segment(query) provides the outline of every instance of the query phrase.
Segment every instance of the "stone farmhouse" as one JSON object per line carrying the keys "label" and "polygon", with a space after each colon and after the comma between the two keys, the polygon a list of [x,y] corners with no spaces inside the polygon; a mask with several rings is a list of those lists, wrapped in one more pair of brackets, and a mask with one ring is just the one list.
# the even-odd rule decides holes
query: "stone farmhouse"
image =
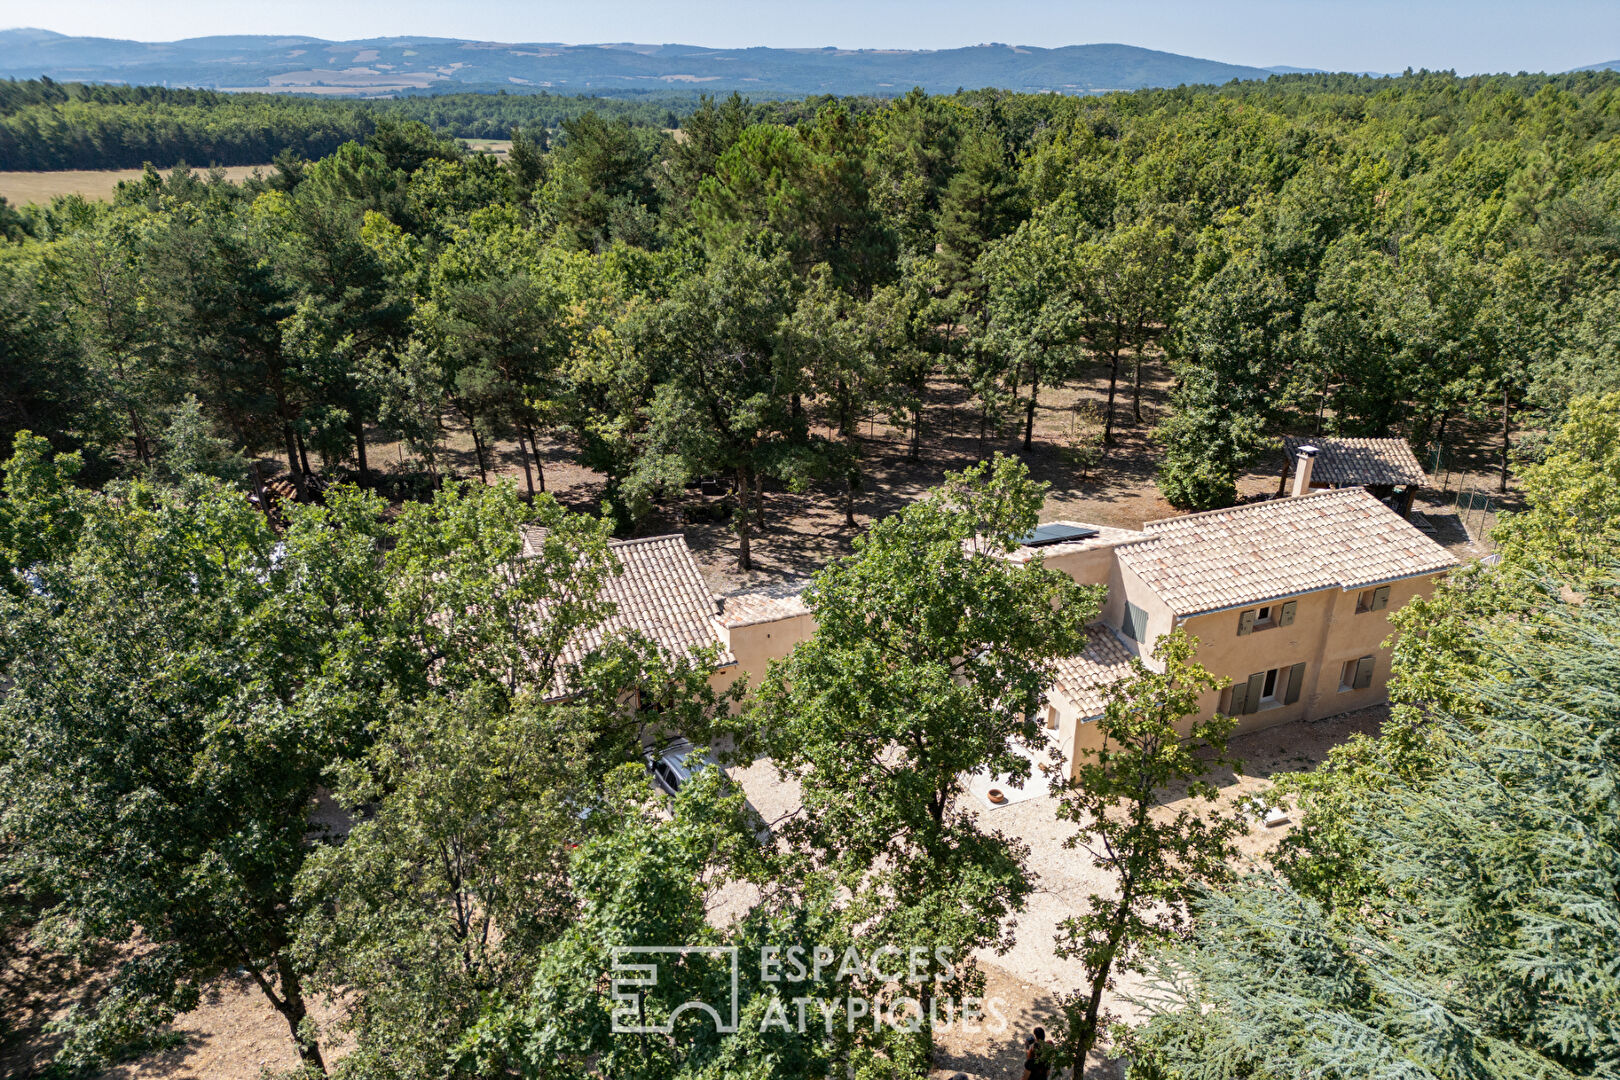
{"label": "stone farmhouse", "polygon": [[[1239,732],[1340,714],[1384,701],[1389,670],[1389,614],[1413,598],[1431,593],[1437,578],[1457,564],[1453,556],[1361,485],[1312,490],[1307,473],[1294,496],[1146,523],[1139,532],[1067,521],[1043,525],[1007,558],[1019,561],[1039,559],[1082,583],[1107,586],[1106,606],[1073,655],[1060,661],[1041,719],[1067,760],[1098,744],[1097,727],[1111,684],[1128,675],[1133,659],[1152,665],[1152,647],[1160,636],[1180,627],[1198,639],[1197,660],[1212,673],[1231,678],[1230,688],[1206,695],[1200,714],[1224,713],[1239,718]],[[771,659],[782,657],[814,631],[814,615],[802,599],[803,581],[716,598],[708,591],[682,536],[674,534],[612,543],[624,570],[609,589],[619,611],[601,633],[636,630],[671,649],[690,655],[699,647],[714,646],[720,656],[713,682],[724,687],[744,673],[757,683]]]}

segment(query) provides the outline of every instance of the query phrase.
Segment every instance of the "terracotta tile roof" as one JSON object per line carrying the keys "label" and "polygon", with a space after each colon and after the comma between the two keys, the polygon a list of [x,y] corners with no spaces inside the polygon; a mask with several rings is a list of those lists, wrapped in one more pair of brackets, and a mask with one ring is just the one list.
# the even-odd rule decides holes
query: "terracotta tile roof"
{"label": "terracotta tile roof", "polygon": [[1081,654],[1058,660],[1054,689],[1074,703],[1082,720],[1102,715],[1106,705],[1108,687],[1131,674],[1132,654],[1110,628],[1100,623],[1087,627],[1087,645]]}
{"label": "terracotta tile roof", "polygon": [[564,650],[564,662],[575,662],[611,636],[628,631],[640,632],[669,652],[690,657],[702,646],[721,646],[720,664],[734,663],[736,659],[724,650],[713,621],[717,602],[706,586],[681,533],[609,542],[621,565],[621,572],[604,587],[603,597],[613,602],[617,610],[598,628],[582,636]]}
{"label": "terracotta tile roof", "polygon": [[1283,442],[1284,451],[1291,468],[1301,445],[1312,445],[1319,449],[1312,471],[1312,481],[1338,485],[1423,485],[1428,478],[1405,438],[1300,438],[1284,437]]}
{"label": "terracotta tile roof", "polygon": [[1116,548],[1121,564],[1135,573],[1180,617],[1333,588],[1348,590],[1386,581],[1444,571],[1458,563],[1448,552],[1359,486],[1146,523],[1146,539]]}
{"label": "terracotta tile roof", "polygon": [[720,623],[728,629],[781,620],[807,614],[811,611],[801,596],[810,583],[805,579],[796,579],[761,588],[737,593],[721,598]]}
{"label": "terracotta tile roof", "polygon": [[540,552],[545,538],[549,530],[542,526],[534,524],[521,524],[518,529],[523,542],[522,551],[522,557],[529,558],[535,556]]}

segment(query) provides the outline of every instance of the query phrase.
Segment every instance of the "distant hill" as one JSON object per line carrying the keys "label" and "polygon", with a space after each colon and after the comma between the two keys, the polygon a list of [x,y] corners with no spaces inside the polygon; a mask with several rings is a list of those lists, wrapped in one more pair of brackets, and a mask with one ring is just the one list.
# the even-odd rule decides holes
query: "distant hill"
{"label": "distant hill", "polygon": [[338,42],[303,36],[223,36],[158,43],[62,35],[37,29],[0,30],[0,76],[80,81],[337,94],[378,94],[500,86],[595,94],[642,90],[692,89],[784,94],[899,94],[917,85],[933,93],[993,86],[1015,91],[1080,93],[1266,78],[1268,70],[1118,44],[1075,45],[1051,49],[993,44],[934,51],[751,48],[717,49],[686,45],[502,43],[440,38],[397,37]]}
{"label": "distant hill", "polygon": [[1616,59],[1587,66],[1575,69],[1575,71],[1590,71],[1613,70],[1620,70],[1620,59]]}

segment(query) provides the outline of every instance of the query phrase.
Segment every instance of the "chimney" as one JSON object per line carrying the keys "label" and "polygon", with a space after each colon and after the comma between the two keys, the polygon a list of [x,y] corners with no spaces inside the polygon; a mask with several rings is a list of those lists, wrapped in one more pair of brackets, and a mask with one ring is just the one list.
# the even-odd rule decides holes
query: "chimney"
{"label": "chimney", "polygon": [[1310,445],[1302,445],[1298,448],[1292,496],[1296,497],[1309,493],[1315,457],[1319,452],[1317,447]]}

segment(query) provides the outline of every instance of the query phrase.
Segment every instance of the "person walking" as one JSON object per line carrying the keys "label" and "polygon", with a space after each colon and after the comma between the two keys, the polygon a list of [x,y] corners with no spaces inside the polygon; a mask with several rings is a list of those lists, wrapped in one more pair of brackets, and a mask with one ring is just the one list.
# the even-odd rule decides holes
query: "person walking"
{"label": "person walking", "polygon": [[1038,1026],[1033,1029],[1032,1036],[1026,1043],[1026,1056],[1021,1080],[1048,1080],[1050,1067],[1047,1057],[1048,1049],[1044,1029]]}

